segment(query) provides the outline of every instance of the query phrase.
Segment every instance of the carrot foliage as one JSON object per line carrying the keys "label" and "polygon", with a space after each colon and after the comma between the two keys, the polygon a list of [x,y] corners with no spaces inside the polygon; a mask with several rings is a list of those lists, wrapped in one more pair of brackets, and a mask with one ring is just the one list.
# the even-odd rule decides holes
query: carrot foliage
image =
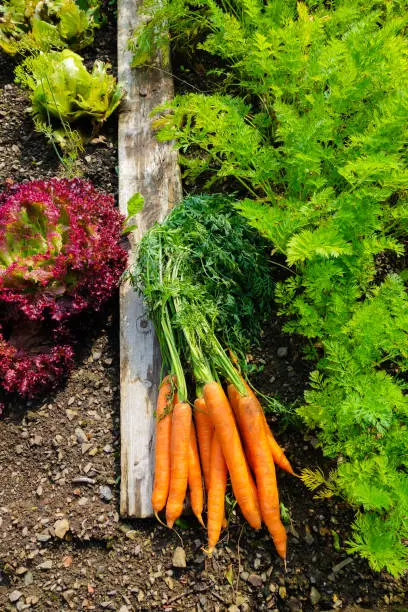
{"label": "carrot foliage", "polygon": [[251,344],[258,341],[262,325],[273,297],[274,286],[272,281],[271,268],[266,257],[266,241],[235,211],[233,198],[222,195],[189,196],[173,210],[162,225],[155,225],[143,238],[138,249],[138,262],[130,274],[134,287],[142,291],[159,339],[166,368],[177,376],[179,399],[185,400],[186,390],[181,383],[185,371],[190,370],[198,384],[210,381],[216,372],[229,379],[231,375],[238,386],[242,385],[225,351],[228,347],[243,357]]}
{"label": "carrot foliage", "polygon": [[214,67],[214,94],[195,93],[181,96],[160,108],[154,122],[159,140],[176,140],[187,186],[203,180],[207,189],[240,185],[239,211],[286,260],[293,273],[277,286],[276,293],[287,332],[302,334],[309,342],[306,357],[316,362],[300,413],[309,427],[316,429],[323,453],[338,460],[338,466],[326,480],[318,473],[305,475],[305,481],[322,496],[341,495],[357,510],[349,550],[362,555],[377,570],[384,568],[396,576],[407,570],[408,460],[408,421],[407,378],[408,360],[406,258],[408,171],[406,161],[408,106],[406,25],[408,16],[406,1],[352,0],[298,2],[283,0],[166,0],[148,0],[151,16],[131,40],[135,65],[152,62],[153,51],[166,43],[166,31],[170,27],[171,39],[188,60],[198,53]]}

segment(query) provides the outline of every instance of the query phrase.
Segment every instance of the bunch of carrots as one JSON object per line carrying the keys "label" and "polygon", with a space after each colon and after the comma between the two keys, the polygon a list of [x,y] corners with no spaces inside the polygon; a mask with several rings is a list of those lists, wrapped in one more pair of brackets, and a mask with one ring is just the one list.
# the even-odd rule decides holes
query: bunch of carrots
{"label": "bunch of carrots", "polygon": [[[235,356],[230,349],[244,351],[246,346],[245,330],[237,308],[234,322],[229,323],[228,313],[232,303],[242,295],[247,312],[252,302],[254,317],[259,311],[259,297],[249,286],[239,286],[252,274],[258,285],[264,281],[265,271],[261,263],[261,251],[254,250],[255,239],[236,216],[230,201],[224,202],[219,195],[218,199],[190,198],[173,211],[165,222],[150,229],[139,244],[137,262],[129,277],[133,284],[143,295],[159,341],[164,365],[167,372],[159,391],[156,414],[156,463],[152,503],[156,516],[165,508],[167,526],[172,527],[182,512],[186,494],[189,489],[192,510],[202,525],[205,499],[207,508],[208,554],[212,553],[225,523],[225,497],[228,474],[235,498],[245,518],[253,528],[260,529],[262,521],[269,530],[279,556],[286,559],[286,532],[281,520],[275,463],[293,475],[292,468],[268,427],[260,402],[240,374]],[[196,385],[194,408],[188,398],[186,377]],[[247,266],[245,279],[239,264],[242,253],[251,253],[251,260],[243,259],[241,264]],[[218,206],[214,215],[209,206],[213,203]],[[235,236],[240,248],[238,252],[233,241]],[[225,390],[219,381],[225,381]],[[231,338],[236,342],[231,348]]]}
{"label": "bunch of carrots", "polygon": [[[189,402],[180,402],[172,380],[168,375],[163,381],[158,396],[156,415],[156,435],[155,474],[152,503],[156,515],[166,507],[166,523],[171,528],[182,512],[187,491],[189,489],[192,511],[203,526],[204,494],[203,479],[207,498],[207,510],[208,554],[212,553],[219,539],[222,528],[226,525],[225,510],[225,498],[228,473],[236,500],[245,518],[253,528],[259,529],[263,521],[270,533],[279,556],[286,560],[286,531],[280,519],[280,510],[275,468],[275,464],[293,475],[293,470],[283,451],[276,441],[266,421],[263,410],[256,396],[245,382],[241,379],[242,386],[238,388],[231,382],[228,386],[226,395],[221,385],[215,381],[209,382],[203,386],[203,394],[195,400],[193,411]],[[246,390],[241,395],[242,387]]]}

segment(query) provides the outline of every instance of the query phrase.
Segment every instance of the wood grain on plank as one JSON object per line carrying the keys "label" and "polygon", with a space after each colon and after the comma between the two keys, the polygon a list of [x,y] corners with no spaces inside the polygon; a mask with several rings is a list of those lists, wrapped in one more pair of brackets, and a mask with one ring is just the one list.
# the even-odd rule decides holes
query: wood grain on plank
{"label": "wood grain on plank", "polygon": [[[176,152],[170,143],[157,143],[150,126],[149,114],[153,108],[173,96],[173,81],[169,74],[156,69],[130,68],[131,54],[127,48],[129,38],[141,18],[141,2],[132,0],[118,0],[118,79],[128,92],[119,112],[119,205],[122,212],[126,215],[128,199],[136,192],[140,192],[145,200],[143,211],[136,216],[137,228],[130,237],[131,245],[135,244],[152,224],[163,219],[173,204],[181,198],[181,184]],[[154,440],[154,411],[160,379],[161,361],[159,348],[151,322],[147,318],[142,299],[125,282],[120,289],[120,356],[121,418],[121,488],[120,511],[122,515],[141,518],[152,515],[151,496],[153,480]]]}

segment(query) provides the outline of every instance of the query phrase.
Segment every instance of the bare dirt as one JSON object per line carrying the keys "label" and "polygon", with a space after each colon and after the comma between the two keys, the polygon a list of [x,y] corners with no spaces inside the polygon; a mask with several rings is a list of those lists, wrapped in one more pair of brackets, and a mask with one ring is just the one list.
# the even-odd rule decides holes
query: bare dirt
{"label": "bare dirt", "polygon": [[[250,610],[304,611],[340,609],[357,612],[361,610],[408,611],[407,580],[394,581],[387,573],[375,574],[361,558],[347,556],[344,549],[354,513],[338,500],[316,501],[298,479],[279,473],[281,499],[288,511],[288,564],[286,573],[265,530],[257,533],[246,527],[238,514],[231,508],[230,523],[213,558],[208,560],[202,550],[206,543],[205,532],[188,516],[176,530],[170,531],[153,520],[134,521],[119,518],[119,363],[117,299],[112,301],[103,313],[88,316],[78,330],[77,366],[63,388],[35,402],[25,402],[10,396],[0,398],[6,405],[0,424],[0,610],[116,610],[122,612],[150,609],[242,612]],[[0,183],[9,178],[19,181],[61,174],[61,168],[54,152],[41,135],[34,132],[30,116],[26,113],[27,99],[13,83],[12,61],[6,56],[0,56]],[[265,331],[261,349],[254,352],[253,362],[259,370],[253,380],[260,390],[287,403],[299,401],[307,382],[308,368],[301,355],[299,343],[283,335],[272,313],[270,326]],[[105,127],[101,138],[88,146],[79,164],[84,176],[112,194],[117,195],[116,124],[113,118]],[[330,467],[315,447],[317,440],[275,416],[270,420],[296,469],[319,466],[325,470]],[[116,34],[112,15],[109,24],[99,34],[88,58],[109,59],[115,67]],[[176,567],[175,553],[185,550],[186,567]]]}

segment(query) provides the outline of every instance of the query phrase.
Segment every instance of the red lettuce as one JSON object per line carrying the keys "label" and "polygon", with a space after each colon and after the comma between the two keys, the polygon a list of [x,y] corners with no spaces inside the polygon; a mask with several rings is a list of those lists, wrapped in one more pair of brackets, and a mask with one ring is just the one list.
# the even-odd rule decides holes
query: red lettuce
{"label": "red lettuce", "polygon": [[0,301],[12,303],[30,318],[37,319],[47,315],[56,320],[64,320],[88,308],[99,309],[102,303],[112,294],[126,265],[126,253],[120,245],[120,240],[123,218],[115,207],[112,196],[100,193],[88,182],[78,179],[52,179],[48,181],[35,181],[13,186],[0,195]]}
{"label": "red lettuce", "polygon": [[[17,320],[14,327],[22,330],[18,337],[12,337],[6,340],[0,330],[0,379],[2,387],[7,391],[18,393],[25,396],[32,397],[41,392],[55,387],[68,373],[73,365],[74,350],[64,337],[60,337],[57,330],[50,331],[52,343],[48,341],[41,347],[42,339],[38,336],[30,336],[30,321],[26,320],[27,326],[20,327],[25,321]],[[36,341],[30,345],[30,340]]]}
{"label": "red lettuce", "polygon": [[123,218],[115,207],[113,197],[99,192],[89,183],[80,179],[52,179],[48,181],[35,181],[13,185],[0,194],[0,383],[4,389],[31,396],[48,387],[53,387],[72,365],[73,349],[67,338],[66,329],[73,317],[86,310],[97,310],[112,295],[126,266],[127,255],[120,243]]}

